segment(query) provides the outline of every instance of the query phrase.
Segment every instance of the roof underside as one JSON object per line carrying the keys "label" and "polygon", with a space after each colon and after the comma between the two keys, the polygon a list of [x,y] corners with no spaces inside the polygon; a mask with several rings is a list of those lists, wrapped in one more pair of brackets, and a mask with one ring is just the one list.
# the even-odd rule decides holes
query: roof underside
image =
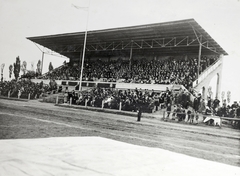
{"label": "roof underside", "polygon": [[[128,56],[132,47],[132,55],[156,55],[164,56],[179,55],[198,55],[200,42],[202,46],[201,49],[201,55],[221,55],[219,54],[228,55],[215,40],[193,19],[161,23],[145,25],[129,27],[117,28],[102,30],[88,31],[87,36],[86,55],[107,56],[120,55]],[[83,48],[85,33],[85,31],[83,32],[72,33],[26,38],[49,49],[71,59],[75,59],[79,58]]]}

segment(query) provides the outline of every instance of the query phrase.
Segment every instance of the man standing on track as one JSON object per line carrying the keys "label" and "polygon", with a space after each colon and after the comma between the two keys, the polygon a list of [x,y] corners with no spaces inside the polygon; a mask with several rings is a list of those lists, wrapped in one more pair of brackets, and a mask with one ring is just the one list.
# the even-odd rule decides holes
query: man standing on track
{"label": "man standing on track", "polygon": [[142,106],[140,106],[138,110],[138,116],[137,121],[141,121],[142,110]]}

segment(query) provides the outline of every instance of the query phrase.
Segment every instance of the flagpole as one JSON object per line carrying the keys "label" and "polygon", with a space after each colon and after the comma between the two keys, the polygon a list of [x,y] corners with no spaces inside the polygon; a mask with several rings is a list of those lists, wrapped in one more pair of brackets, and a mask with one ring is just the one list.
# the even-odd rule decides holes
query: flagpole
{"label": "flagpole", "polygon": [[[82,89],[82,82],[83,70],[85,55],[86,46],[87,36],[88,26],[89,12],[90,4],[90,0],[89,1],[88,9],[87,20],[86,27],[84,40],[84,44],[82,56],[82,61],[81,70],[79,84],[79,91],[83,90]],[[81,56],[80,59],[81,61]]]}

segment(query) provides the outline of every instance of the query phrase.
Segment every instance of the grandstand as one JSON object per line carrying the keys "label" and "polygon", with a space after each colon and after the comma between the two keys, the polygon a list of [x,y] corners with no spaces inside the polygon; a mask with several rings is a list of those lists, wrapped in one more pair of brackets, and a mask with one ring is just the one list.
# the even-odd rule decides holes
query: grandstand
{"label": "grandstand", "polygon": [[[216,97],[219,96],[221,81],[222,57],[228,53],[193,19],[184,20],[136,26],[100,30],[88,31],[86,49],[86,53],[84,66],[82,87],[86,89],[95,87],[114,88],[123,90],[130,89],[141,89],[159,91],[165,91],[167,87],[171,89],[186,89],[192,93],[196,92],[201,93],[203,98],[207,98],[206,91],[213,76],[218,75],[217,84]],[[65,87],[78,89],[79,83],[81,59],[85,32],[78,32],[76,33],[70,33],[45,36],[28,37],[28,39],[53,51],[69,58],[70,62],[54,70],[50,73],[47,73],[34,82],[43,81],[47,83],[51,79],[55,79],[58,84]]]}

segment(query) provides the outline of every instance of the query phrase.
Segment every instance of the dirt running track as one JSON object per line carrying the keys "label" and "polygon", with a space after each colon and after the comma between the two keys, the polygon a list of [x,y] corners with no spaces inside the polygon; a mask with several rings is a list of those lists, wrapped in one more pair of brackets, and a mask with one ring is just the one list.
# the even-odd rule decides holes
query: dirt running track
{"label": "dirt running track", "polygon": [[87,110],[77,109],[72,109],[55,106],[51,104],[34,101],[25,102],[0,99],[0,139],[38,138],[51,137],[80,136],[99,136],[138,145],[160,148],[196,157],[215,161],[240,167],[240,131],[234,129],[213,127],[202,125],[193,125],[165,122],[158,119],[153,119],[143,118],[141,122],[136,122],[136,117],[99,112],[95,112]]}

